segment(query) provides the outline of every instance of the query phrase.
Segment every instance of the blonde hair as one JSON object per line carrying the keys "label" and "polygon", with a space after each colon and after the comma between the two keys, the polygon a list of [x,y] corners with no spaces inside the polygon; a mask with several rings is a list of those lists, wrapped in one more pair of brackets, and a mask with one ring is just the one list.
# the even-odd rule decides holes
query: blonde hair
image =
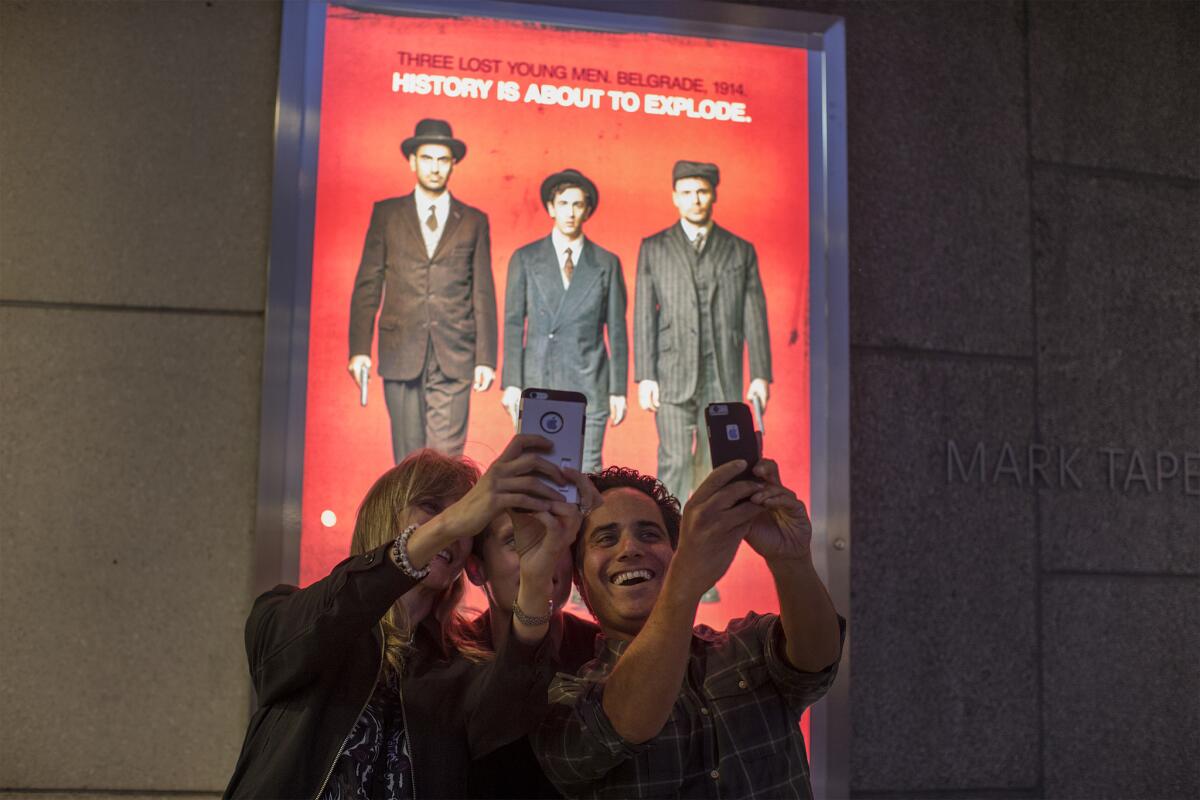
{"label": "blonde hair", "polygon": [[[379,478],[367,493],[359,507],[350,549],[351,555],[363,554],[392,541],[401,531],[409,509],[430,500],[456,501],[466,494],[478,480],[480,472],[475,463],[464,457],[451,457],[426,448],[411,454]],[[398,673],[402,672],[405,658],[411,647],[413,632],[411,623],[401,601],[397,600],[381,618],[385,642],[385,655],[388,665]],[[462,574],[435,600],[433,614],[439,625],[443,647],[452,643],[447,631],[457,620],[456,608],[464,592]]]}

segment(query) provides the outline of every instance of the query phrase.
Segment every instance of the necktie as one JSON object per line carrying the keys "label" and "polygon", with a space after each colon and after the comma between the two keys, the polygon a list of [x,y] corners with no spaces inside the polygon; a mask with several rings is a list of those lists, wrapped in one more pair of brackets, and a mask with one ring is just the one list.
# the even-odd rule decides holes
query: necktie
{"label": "necktie", "polygon": [[693,241],[693,246],[696,253],[699,254],[702,252],[704,244],[705,235],[703,231],[699,231]]}
{"label": "necktie", "polygon": [[429,215],[425,224],[431,232],[436,232],[438,225],[435,211],[435,207],[431,205],[429,208]]}
{"label": "necktie", "polygon": [[565,260],[563,266],[563,271],[568,285],[569,285],[573,275],[574,265],[571,248],[567,248],[565,251]]}

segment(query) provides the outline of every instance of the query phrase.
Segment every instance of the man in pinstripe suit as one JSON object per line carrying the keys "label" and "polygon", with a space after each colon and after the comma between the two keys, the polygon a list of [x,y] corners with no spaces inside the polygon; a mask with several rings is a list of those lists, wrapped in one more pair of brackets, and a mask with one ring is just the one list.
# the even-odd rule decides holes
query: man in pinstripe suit
{"label": "man in pinstripe suit", "polygon": [[598,191],[594,183],[576,169],[566,169],[548,176],[541,185],[541,200],[553,223],[550,234],[518,249],[510,259],[505,296],[502,384],[505,388],[501,402],[516,421],[522,387],[533,387],[577,391],[587,397],[582,472],[599,472],[606,425],[610,417],[614,426],[620,424],[626,413],[628,350],[625,316],[628,300],[619,257],[584,236],[583,226],[598,205]]}
{"label": "man in pinstripe suit", "polygon": [[639,253],[634,307],[635,371],[641,408],[655,413],[659,437],[658,476],[674,496],[685,499],[712,469],[703,414],[708,403],[733,401],[741,396],[743,349],[748,344],[751,380],[745,398],[757,398],[765,409],[772,372],[766,305],[754,245],[715,224],[712,218],[720,176],[717,164],[678,160],[673,169],[673,199],[681,221],[643,241]]}

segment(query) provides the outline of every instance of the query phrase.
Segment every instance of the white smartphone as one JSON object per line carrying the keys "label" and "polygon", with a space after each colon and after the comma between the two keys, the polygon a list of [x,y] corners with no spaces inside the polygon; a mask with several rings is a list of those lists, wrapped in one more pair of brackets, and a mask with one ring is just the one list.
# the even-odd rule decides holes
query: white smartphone
{"label": "white smartphone", "polygon": [[[583,394],[576,392],[534,388],[527,388],[522,392],[518,427],[519,432],[541,435],[553,442],[553,450],[539,455],[557,466],[579,470],[582,460],[586,399]],[[543,477],[544,482],[562,495],[566,502],[579,503],[578,488],[570,483],[562,487]]]}

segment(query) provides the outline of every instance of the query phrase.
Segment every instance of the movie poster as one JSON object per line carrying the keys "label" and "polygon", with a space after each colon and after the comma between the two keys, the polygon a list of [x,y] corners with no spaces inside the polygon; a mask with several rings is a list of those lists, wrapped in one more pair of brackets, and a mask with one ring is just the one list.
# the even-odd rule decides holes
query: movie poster
{"label": "movie poster", "polygon": [[[379,371],[379,327],[396,323],[384,313],[370,320],[372,366],[365,406],[349,371],[352,294],[376,202],[411,194],[416,179],[400,147],[424,118],[444,120],[467,150],[449,174],[450,196],[486,215],[495,321],[495,378],[486,391],[469,390],[465,454],[486,468],[513,434],[513,421],[501,403],[505,350],[520,353],[530,343],[505,341],[506,289],[515,251],[550,235],[552,223],[539,194],[545,177],[570,167],[591,180],[600,196],[584,236],[617,258],[626,301],[626,418],[604,429],[603,461],[656,474],[659,440],[654,414],[641,408],[635,379],[638,260],[643,240],[681,223],[672,193],[672,167],[679,159],[719,166],[713,222],[753,248],[765,309],[763,324],[746,321],[755,310],[728,302],[729,287],[745,285],[746,260],[716,259],[704,281],[726,300],[710,305],[702,352],[721,353],[726,367],[739,346],[743,367],[732,400],[742,400],[769,344],[770,395],[765,414],[764,453],[779,462],[785,483],[808,498],[810,442],[808,335],[809,199],[806,50],[690,36],[569,29],[526,21],[376,14],[331,5],[326,12],[313,249],[299,579],[303,586],[322,576],[347,554],[358,502],[375,479],[393,464],[391,423]],[[773,585],[762,560],[745,548],[700,609],[698,621],[720,627],[732,616],[777,609]],[[661,363],[696,345],[688,330],[664,330],[659,322],[654,345]],[[409,313],[447,291],[474,298],[480,285],[456,286],[449,280],[423,283],[430,298],[406,297]],[[456,312],[444,298],[430,324],[455,325]],[[601,347],[614,354],[612,324]],[[404,292],[406,287],[394,280],[382,293]],[[671,366],[678,376],[703,364]],[[404,235],[422,235],[414,223]],[[586,304],[567,313],[585,315]]]}

